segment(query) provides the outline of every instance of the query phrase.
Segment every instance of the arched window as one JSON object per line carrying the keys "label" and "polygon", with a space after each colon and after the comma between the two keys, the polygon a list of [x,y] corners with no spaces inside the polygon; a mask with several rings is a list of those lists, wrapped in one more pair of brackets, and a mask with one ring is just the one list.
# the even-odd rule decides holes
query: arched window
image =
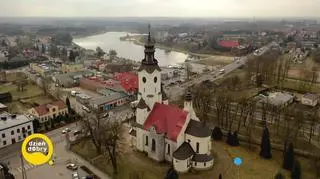
{"label": "arched window", "polygon": [[168,144],[167,150],[167,154],[170,155],[170,144]]}
{"label": "arched window", "polygon": [[154,139],[152,139],[152,151],[155,151],[156,147],[156,144]]}
{"label": "arched window", "polygon": [[196,145],[196,153],[199,153],[199,142],[197,142]]}

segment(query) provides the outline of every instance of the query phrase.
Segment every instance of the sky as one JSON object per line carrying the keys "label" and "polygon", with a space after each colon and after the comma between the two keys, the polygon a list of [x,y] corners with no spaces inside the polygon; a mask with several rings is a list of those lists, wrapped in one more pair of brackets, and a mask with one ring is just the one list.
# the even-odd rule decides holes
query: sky
{"label": "sky", "polygon": [[11,17],[91,17],[176,17],[320,17],[320,0],[0,0],[0,16]]}

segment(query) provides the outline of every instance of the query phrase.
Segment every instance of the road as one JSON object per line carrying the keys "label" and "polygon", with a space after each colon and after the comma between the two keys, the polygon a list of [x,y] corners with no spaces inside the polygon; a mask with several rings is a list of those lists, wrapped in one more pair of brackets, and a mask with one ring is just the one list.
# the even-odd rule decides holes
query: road
{"label": "road", "polygon": [[[54,152],[55,164],[54,166],[50,166],[46,164],[39,166],[35,166],[25,161],[25,167],[28,179],[46,178],[50,176],[49,178],[70,179],[71,177],[72,171],[68,170],[65,166],[67,161],[70,161],[79,165],[85,165],[98,176],[104,179],[111,179],[107,175],[102,172],[94,167],[90,164],[75,154],[71,152],[66,149],[66,142],[65,137],[62,133],[62,129],[61,128],[54,130],[47,133],[46,134],[52,141],[54,144]],[[17,143],[17,144],[9,146],[8,148],[1,149],[0,160],[2,162],[9,164],[10,172],[15,175],[15,179],[22,179],[22,173],[21,161],[19,155],[20,151],[21,143]],[[73,130],[79,130],[79,125],[72,123],[63,128],[67,127]],[[78,169],[79,175],[82,176],[86,176],[86,173],[80,169]]]}
{"label": "road", "polygon": [[[227,65],[221,68],[225,70],[225,73],[219,75],[219,71],[210,72],[202,74],[201,76],[190,80],[182,84],[168,87],[166,87],[166,91],[170,100],[176,100],[181,96],[179,95],[184,94],[186,88],[196,84],[200,84],[202,82],[207,80],[214,81],[221,78],[235,70],[241,66],[247,63],[248,58],[254,54],[249,54],[246,56],[242,57],[237,61],[234,62]],[[269,44],[261,48],[262,52],[258,55],[261,55],[268,51],[272,45],[272,43]]]}

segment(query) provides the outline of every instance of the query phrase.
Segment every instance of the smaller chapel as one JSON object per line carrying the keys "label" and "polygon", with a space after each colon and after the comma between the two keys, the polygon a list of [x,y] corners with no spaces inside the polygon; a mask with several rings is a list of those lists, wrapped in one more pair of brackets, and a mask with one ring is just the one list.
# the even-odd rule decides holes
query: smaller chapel
{"label": "smaller chapel", "polygon": [[211,131],[200,122],[194,111],[192,101],[192,95],[189,90],[185,95],[184,104],[184,108],[182,109],[175,106],[169,105],[168,98],[161,84],[161,69],[158,65],[158,62],[154,55],[155,51],[154,43],[151,38],[149,25],[149,33],[147,42],[145,45],[144,58],[138,71],[139,84],[138,95],[138,103],[136,109],[136,119],[133,123],[129,133],[132,137],[132,145],[139,151],[147,153],[149,157],[156,161],[165,161],[172,162],[174,169],[178,172],[182,173],[187,172],[192,168],[200,170],[212,168],[214,160],[211,154],[211,149],[212,145],[211,138]]}

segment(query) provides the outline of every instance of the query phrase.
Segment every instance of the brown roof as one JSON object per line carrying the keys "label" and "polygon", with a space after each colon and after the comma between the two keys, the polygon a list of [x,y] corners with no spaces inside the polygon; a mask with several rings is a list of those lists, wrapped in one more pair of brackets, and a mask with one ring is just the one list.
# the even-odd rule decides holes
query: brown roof
{"label": "brown roof", "polygon": [[173,157],[176,159],[180,160],[184,160],[190,157],[195,153],[189,143],[185,142],[174,152],[173,153]]}
{"label": "brown roof", "polygon": [[213,158],[211,155],[203,154],[195,154],[192,159],[193,161],[200,162],[208,162],[214,159]]}
{"label": "brown roof", "polygon": [[211,136],[211,131],[205,126],[200,122],[195,120],[193,120],[191,119],[186,129],[185,133],[196,137],[206,137]]}
{"label": "brown roof", "polygon": [[52,106],[57,106],[59,110],[67,108],[66,104],[63,101],[59,100],[60,101],[55,101],[51,103],[40,105],[36,107],[34,107],[35,110],[39,115],[40,116],[47,114],[49,112],[49,108]]}
{"label": "brown roof", "polygon": [[142,109],[148,108],[146,109],[150,110],[149,106],[146,104],[144,99],[142,97],[137,105],[137,108]]}

